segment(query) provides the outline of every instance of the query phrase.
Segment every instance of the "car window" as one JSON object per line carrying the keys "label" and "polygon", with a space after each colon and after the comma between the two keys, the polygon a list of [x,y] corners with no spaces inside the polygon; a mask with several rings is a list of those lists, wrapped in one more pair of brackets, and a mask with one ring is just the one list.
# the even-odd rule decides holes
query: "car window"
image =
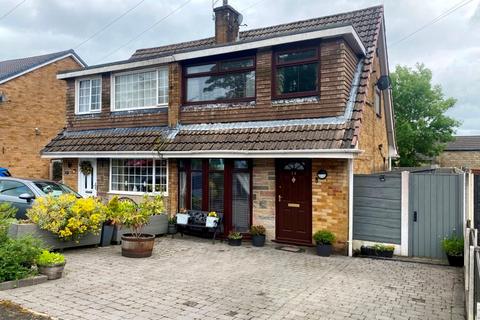
{"label": "car window", "polygon": [[49,195],[57,196],[62,194],[66,194],[73,193],[73,192],[64,186],[60,184],[48,181],[38,181],[34,182],[35,186],[39,188],[44,194]]}
{"label": "car window", "polygon": [[11,196],[17,197],[21,195],[22,194],[27,193],[33,196],[34,195],[32,191],[24,184],[20,182],[16,181],[6,180],[0,180],[0,195]]}

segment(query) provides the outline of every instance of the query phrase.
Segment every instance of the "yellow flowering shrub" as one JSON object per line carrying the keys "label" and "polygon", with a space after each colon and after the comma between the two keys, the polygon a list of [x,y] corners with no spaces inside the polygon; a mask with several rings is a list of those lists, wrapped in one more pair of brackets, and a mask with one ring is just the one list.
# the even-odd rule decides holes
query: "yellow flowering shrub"
{"label": "yellow flowering shrub", "polygon": [[55,234],[62,240],[73,240],[77,241],[84,235],[88,233],[98,234],[106,217],[106,206],[100,202],[97,198],[82,198],[78,199],[75,195],[69,194],[64,194],[59,196],[47,196],[36,199],[32,207],[27,212],[27,216],[42,229],[47,230]]}

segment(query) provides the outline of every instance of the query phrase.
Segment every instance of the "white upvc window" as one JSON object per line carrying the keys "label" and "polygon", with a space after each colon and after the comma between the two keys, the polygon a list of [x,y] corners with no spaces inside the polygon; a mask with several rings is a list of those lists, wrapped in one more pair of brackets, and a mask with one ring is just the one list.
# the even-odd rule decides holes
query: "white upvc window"
{"label": "white upvc window", "polygon": [[151,108],[164,107],[168,107],[168,68],[153,69],[136,71],[126,73],[114,74],[112,77],[112,86],[111,99],[112,111],[119,111]]}
{"label": "white upvc window", "polygon": [[101,112],[101,77],[96,77],[94,78],[84,78],[76,80],[76,98],[75,102],[76,106],[76,114],[84,114]]}
{"label": "white upvc window", "polygon": [[165,159],[147,159],[143,158],[139,159],[120,159],[112,158],[110,162],[110,193],[129,194],[160,193],[158,194],[168,195],[168,161]]}

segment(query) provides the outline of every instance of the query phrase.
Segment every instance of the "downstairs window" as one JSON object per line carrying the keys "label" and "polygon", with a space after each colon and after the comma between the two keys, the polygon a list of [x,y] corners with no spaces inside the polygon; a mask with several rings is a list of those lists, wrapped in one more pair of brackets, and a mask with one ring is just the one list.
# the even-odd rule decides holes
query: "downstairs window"
{"label": "downstairs window", "polygon": [[166,194],[168,190],[167,187],[167,160],[163,159],[111,159],[111,175],[110,179],[111,183],[110,188],[110,192],[127,193],[147,193],[156,192]]}

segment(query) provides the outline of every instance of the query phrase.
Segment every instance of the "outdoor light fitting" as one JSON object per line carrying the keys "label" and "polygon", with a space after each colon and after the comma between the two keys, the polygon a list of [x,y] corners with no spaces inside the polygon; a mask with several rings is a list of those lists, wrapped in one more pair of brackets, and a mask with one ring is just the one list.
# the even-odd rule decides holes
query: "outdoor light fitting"
{"label": "outdoor light fitting", "polygon": [[322,169],[318,170],[316,178],[316,181],[318,184],[319,180],[324,180],[326,179],[328,175],[326,170]]}

